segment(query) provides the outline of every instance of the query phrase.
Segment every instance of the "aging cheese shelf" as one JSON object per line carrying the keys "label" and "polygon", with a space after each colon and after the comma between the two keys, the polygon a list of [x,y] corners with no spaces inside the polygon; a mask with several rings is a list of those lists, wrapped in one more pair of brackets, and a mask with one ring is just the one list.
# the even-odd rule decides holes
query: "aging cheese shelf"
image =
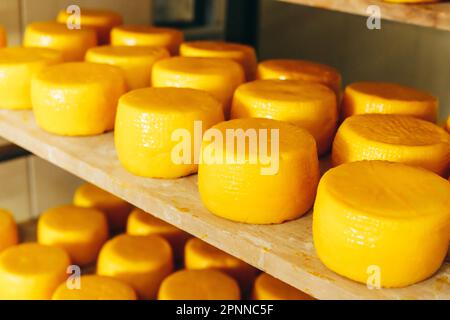
{"label": "aging cheese shelf", "polygon": [[134,205],[186,231],[243,260],[320,299],[450,299],[450,265],[447,261],[437,274],[425,281],[406,288],[394,289],[369,290],[366,286],[341,277],[326,268],[319,260],[314,250],[311,227],[312,217],[311,213],[297,220],[279,225],[263,226],[241,224],[222,219],[211,214],[201,203],[197,189],[197,175],[175,180],[163,180],[151,179],[134,176],[123,169],[118,160],[114,148],[113,133],[90,137],[60,137],[46,133],[37,127],[31,111],[16,111],[0,110],[0,136],[20,146],[58,166],[128,201]]}
{"label": "aging cheese shelf", "polygon": [[381,10],[381,15],[382,19],[390,20],[415,25],[450,31],[450,3],[446,2],[427,4],[400,4],[388,3],[381,0],[279,0],[281,1],[296,4],[319,8],[348,13],[357,15],[368,16],[367,9],[370,5],[377,5]]}

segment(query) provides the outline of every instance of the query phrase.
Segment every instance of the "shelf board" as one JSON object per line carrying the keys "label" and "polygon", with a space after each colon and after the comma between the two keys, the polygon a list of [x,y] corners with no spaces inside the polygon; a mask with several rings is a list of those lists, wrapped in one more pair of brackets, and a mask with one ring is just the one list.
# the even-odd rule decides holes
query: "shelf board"
{"label": "shelf board", "polygon": [[423,282],[406,288],[394,289],[369,290],[366,286],[343,278],[329,270],[319,261],[313,246],[311,225],[312,219],[311,212],[298,220],[278,225],[262,226],[236,223],[214,216],[201,203],[197,189],[197,175],[174,180],[165,180],[151,179],[134,176],[123,169],[118,160],[114,148],[113,133],[90,137],[60,137],[46,133],[37,127],[31,111],[16,111],[0,110],[0,136],[20,146],[58,166],[128,201],[134,205],[174,225],[308,293],[319,299],[450,299],[450,265],[447,261],[435,276]]}
{"label": "shelf board", "polygon": [[420,26],[450,31],[450,3],[445,2],[428,4],[401,4],[387,3],[380,0],[291,0],[281,0],[279,1],[290,3],[347,13],[364,16],[368,16],[366,11],[369,5],[376,5],[380,7],[382,20],[383,19]]}

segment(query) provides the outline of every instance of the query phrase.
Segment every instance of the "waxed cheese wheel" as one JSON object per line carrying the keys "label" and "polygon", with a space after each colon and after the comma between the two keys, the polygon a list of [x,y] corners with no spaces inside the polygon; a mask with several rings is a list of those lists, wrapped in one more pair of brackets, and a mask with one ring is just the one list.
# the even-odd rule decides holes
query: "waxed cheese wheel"
{"label": "waxed cheese wheel", "polygon": [[9,211],[0,208],[0,253],[7,248],[17,244],[19,239],[18,238],[18,231],[16,223],[13,216]]}
{"label": "waxed cheese wheel", "polygon": [[335,272],[350,279],[376,287],[404,287],[426,279],[438,270],[446,256],[449,242],[450,228],[450,183],[434,173],[420,168],[384,161],[361,161],[343,164],[326,172],[320,181],[313,213],[313,230],[314,246],[319,257],[326,266]]}
{"label": "waxed cheese wheel", "polygon": [[71,62],[48,67],[38,74],[32,79],[31,94],[33,109],[37,124],[46,131],[60,135],[77,136],[101,134],[114,128],[114,124],[118,99],[125,91],[125,82],[122,72],[118,67],[102,64],[83,62]]}
{"label": "waxed cheese wheel", "polygon": [[53,22],[36,22],[28,25],[26,28],[23,41],[23,45],[26,47],[44,47],[57,50],[62,52],[64,61],[82,61],[88,49],[97,45],[97,39],[95,31],[89,28],[75,29],[70,29],[64,24]]}
{"label": "waxed cheese wheel", "polygon": [[257,300],[313,300],[315,299],[303,292],[278,279],[277,279],[266,273],[262,273],[256,278],[252,294],[252,299]]}

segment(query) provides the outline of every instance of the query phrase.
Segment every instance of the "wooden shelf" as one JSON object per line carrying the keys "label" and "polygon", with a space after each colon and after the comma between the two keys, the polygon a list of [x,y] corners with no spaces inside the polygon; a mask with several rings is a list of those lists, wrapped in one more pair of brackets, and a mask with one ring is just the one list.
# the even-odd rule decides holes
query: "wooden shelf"
{"label": "wooden shelf", "polygon": [[91,137],[61,137],[48,134],[37,127],[31,111],[16,111],[0,110],[0,136],[24,148],[58,166],[88,181],[93,183],[168,222],[245,261],[320,299],[450,299],[450,263],[445,263],[437,274],[428,280],[406,288],[394,289],[370,290],[365,286],[343,278],[328,270],[318,259],[314,250],[311,227],[312,216],[309,214],[297,220],[279,225],[267,226],[246,225],[225,220],[211,214],[202,204],[198,196],[196,175],[176,180],[164,180],[150,179],[134,176],[124,170],[116,157],[112,133]]}
{"label": "wooden shelf", "polygon": [[366,11],[369,5],[376,5],[380,7],[382,19],[400,22],[420,26],[450,31],[450,3],[445,2],[430,4],[399,4],[387,3],[380,0],[280,0],[280,1],[302,5],[330,10],[353,14],[357,15],[368,16]]}

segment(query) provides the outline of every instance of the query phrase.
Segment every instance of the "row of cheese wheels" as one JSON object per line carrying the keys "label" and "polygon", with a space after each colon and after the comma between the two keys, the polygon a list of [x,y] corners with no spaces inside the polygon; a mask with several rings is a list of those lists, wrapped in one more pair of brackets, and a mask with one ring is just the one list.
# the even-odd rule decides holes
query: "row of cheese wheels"
{"label": "row of cheese wheels", "polygon": [[[162,221],[116,197],[90,184],[84,184],[77,189],[74,196],[74,204],[49,209],[39,218],[37,230],[37,243],[18,244],[17,226],[11,214],[4,210],[0,210],[0,299],[120,299],[238,299],[249,295],[253,299],[312,299],[308,295],[264,273],[258,275],[258,271],[242,261]],[[76,266],[86,268],[96,263],[96,275],[67,274],[74,271]],[[117,235],[108,240],[108,234],[117,234],[125,229],[126,233]],[[184,268],[175,272],[176,267],[184,264]]]}

